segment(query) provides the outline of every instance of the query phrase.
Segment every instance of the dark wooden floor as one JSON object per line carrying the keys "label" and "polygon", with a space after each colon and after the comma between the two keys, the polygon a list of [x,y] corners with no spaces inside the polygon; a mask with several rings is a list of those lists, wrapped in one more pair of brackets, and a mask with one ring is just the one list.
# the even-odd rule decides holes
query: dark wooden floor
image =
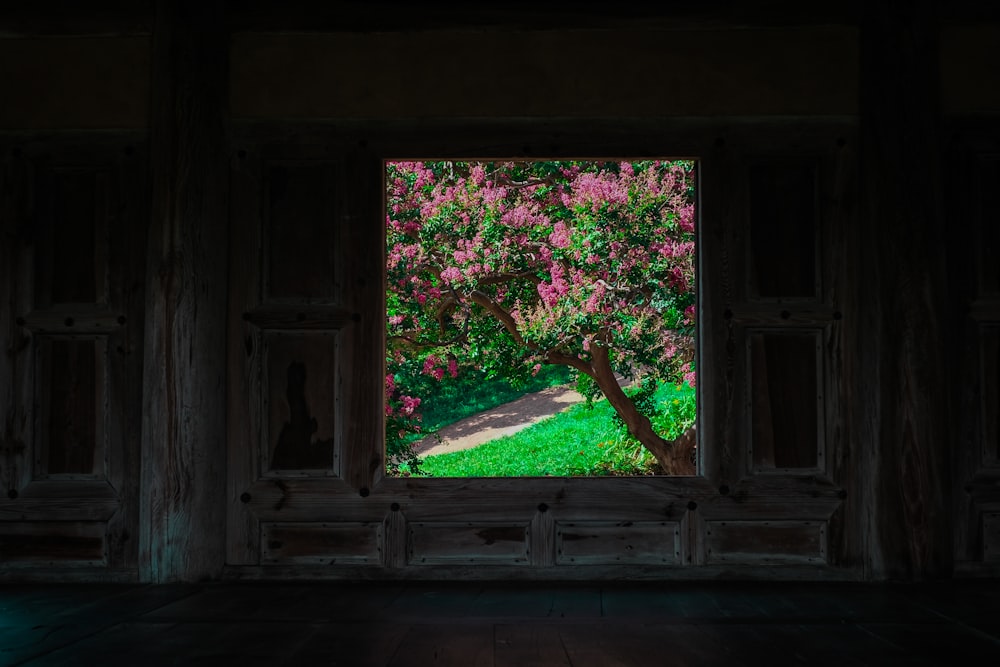
{"label": "dark wooden floor", "polygon": [[607,667],[619,665],[811,665],[1000,665],[1000,582],[964,581],[930,585],[773,584],[440,584],[220,583],[153,586],[0,584],[0,665],[214,665],[393,665],[504,666],[561,665]]}

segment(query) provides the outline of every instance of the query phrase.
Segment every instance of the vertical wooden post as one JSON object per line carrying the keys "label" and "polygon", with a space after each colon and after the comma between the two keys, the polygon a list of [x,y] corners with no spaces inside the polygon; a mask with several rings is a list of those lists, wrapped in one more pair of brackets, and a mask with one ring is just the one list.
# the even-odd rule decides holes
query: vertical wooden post
{"label": "vertical wooden post", "polygon": [[867,576],[874,579],[923,579],[950,574],[951,552],[948,452],[952,444],[948,360],[953,353],[946,315],[948,302],[944,196],[941,163],[938,60],[938,30],[928,2],[917,2],[897,11],[881,2],[865,5],[861,36],[861,136],[862,210],[850,245],[856,261],[850,341],[845,345],[854,350],[851,406],[857,492],[864,506],[857,509],[863,521]]}
{"label": "vertical wooden post", "polygon": [[224,563],[226,428],[226,301],[228,248],[227,219],[228,34],[225,25],[223,0],[162,0],[157,3],[154,40],[151,140],[152,197],[147,272],[142,441],[140,579],[153,582],[218,578]]}

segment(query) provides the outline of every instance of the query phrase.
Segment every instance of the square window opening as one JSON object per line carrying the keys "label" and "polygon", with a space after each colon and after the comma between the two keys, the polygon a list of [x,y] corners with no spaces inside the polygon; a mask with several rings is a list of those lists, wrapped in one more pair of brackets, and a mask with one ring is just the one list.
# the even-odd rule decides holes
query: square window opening
{"label": "square window opening", "polygon": [[384,161],[386,258],[385,439],[387,473],[392,476],[459,477],[696,475],[697,348],[697,161],[692,159],[613,159],[388,160]]}

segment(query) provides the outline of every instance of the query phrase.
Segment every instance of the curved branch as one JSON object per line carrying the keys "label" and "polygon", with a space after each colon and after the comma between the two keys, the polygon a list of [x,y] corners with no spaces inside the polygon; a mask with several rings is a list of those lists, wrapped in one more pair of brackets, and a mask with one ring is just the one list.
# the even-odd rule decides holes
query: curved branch
{"label": "curved branch", "polygon": [[524,271],[515,273],[509,272],[505,272],[484,276],[478,279],[479,285],[489,285],[500,284],[514,281],[520,279],[526,279],[536,285],[542,281],[536,274],[534,270],[526,270]]}
{"label": "curved branch", "polygon": [[525,181],[515,181],[501,175],[496,182],[500,186],[516,189],[524,188],[539,185],[552,185],[555,181],[552,176],[530,178]]}
{"label": "curved branch", "polygon": [[524,340],[517,328],[515,319],[510,313],[488,295],[478,290],[473,290],[469,295],[472,301],[485,309],[499,321],[511,335],[518,344],[523,345],[533,350],[537,350],[538,346],[528,341]]}
{"label": "curved branch", "polygon": [[[475,291],[470,293],[470,298],[476,303],[481,306],[501,322],[517,343],[535,351],[540,351],[539,346],[535,343],[525,340],[518,330],[513,316],[483,292]],[[578,357],[560,352],[556,350],[543,351],[545,361],[549,363],[569,366],[587,375],[594,376],[592,365]]]}
{"label": "curved branch", "polygon": [[595,372],[591,364],[575,356],[553,350],[545,353],[545,358],[549,363],[569,366],[590,377],[594,377]]}
{"label": "curved branch", "polygon": [[415,337],[404,334],[400,334],[388,336],[388,341],[398,341],[410,345],[411,347],[426,348],[443,347],[467,340],[467,330],[463,330],[450,339],[431,341],[421,340]]}

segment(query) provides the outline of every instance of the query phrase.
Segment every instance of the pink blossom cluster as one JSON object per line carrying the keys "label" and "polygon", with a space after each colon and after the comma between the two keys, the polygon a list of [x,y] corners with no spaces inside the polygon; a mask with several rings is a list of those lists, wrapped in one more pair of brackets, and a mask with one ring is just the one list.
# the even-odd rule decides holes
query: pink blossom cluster
{"label": "pink blossom cluster", "polygon": [[[695,205],[690,193],[694,177],[691,162],[560,163],[555,171],[533,170],[518,163],[392,163],[387,174],[387,265],[391,333],[408,326],[408,339],[460,340],[461,327],[481,317],[509,317],[518,338],[540,360],[549,349],[587,359],[589,340],[608,340],[620,358],[657,366],[674,379],[694,382],[691,335],[695,317],[694,299]],[[439,380],[469,359],[457,359],[426,356],[422,372]],[[493,326],[500,333],[508,325]],[[479,354],[493,354],[487,346]],[[527,368],[537,373],[539,364]]]}
{"label": "pink blossom cluster", "polygon": [[400,416],[407,418],[413,417],[419,420],[419,415],[416,411],[421,402],[421,398],[404,395],[396,396],[396,388],[394,376],[390,373],[385,376],[385,413],[387,417]]}
{"label": "pink blossom cluster", "polygon": [[571,209],[588,208],[595,212],[599,211],[601,208],[627,204],[629,200],[629,195],[624,182],[611,174],[586,172],[579,175],[574,182],[572,191],[564,194],[562,198],[564,205]]}

